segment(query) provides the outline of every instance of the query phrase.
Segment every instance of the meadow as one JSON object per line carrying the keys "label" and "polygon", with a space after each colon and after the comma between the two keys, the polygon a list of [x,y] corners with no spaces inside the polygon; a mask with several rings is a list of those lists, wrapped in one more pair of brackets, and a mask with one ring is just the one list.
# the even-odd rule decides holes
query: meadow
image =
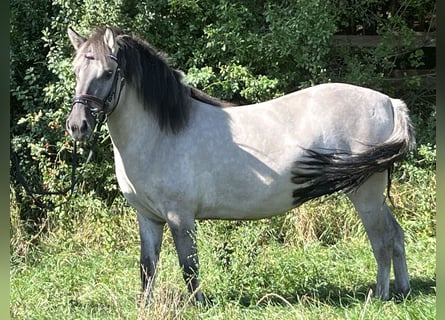
{"label": "meadow", "polygon": [[391,191],[395,206],[394,213],[405,231],[407,257],[412,286],[412,290],[407,298],[382,302],[372,296],[375,284],[376,264],[359,218],[344,195],[336,194],[311,201],[281,216],[259,221],[202,221],[198,223],[198,247],[200,256],[202,287],[208,301],[207,306],[196,306],[187,292],[179,269],[171,235],[165,230],[160,262],[153,299],[144,307],[140,304],[139,259],[139,239],[134,211],[120,196],[109,207],[92,195],[77,195],[70,203],[51,212],[38,225],[18,219],[19,208],[12,194],[11,207],[11,291],[10,314],[12,319],[268,319],[428,319],[436,319],[436,302],[435,171],[405,162],[398,170]]}

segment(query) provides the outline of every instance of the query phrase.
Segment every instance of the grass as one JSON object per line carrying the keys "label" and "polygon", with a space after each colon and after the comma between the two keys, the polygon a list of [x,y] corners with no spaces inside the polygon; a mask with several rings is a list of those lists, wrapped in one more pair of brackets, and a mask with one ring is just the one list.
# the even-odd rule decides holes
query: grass
{"label": "grass", "polygon": [[[201,309],[191,305],[177,266],[175,253],[171,242],[164,246],[153,300],[145,310],[138,307],[139,290],[138,257],[137,243],[133,242],[127,249],[115,251],[77,246],[65,247],[63,243],[55,243],[53,239],[46,249],[37,253],[41,258],[30,263],[14,262],[11,278],[11,319],[131,319],[139,318],[154,319],[267,319],[271,317],[280,319],[435,319],[435,282],[434,278],[435,250],[435,240],[431,238],[408,244],[407,248],[413,287],[411,296],[401,303],[392,302],[381,302],[367,296],[374,284],[375,265],[366,239],[358,239],[354,242],[342,241],[336,245],[326,247],[315,243],[304,248],[270,246],[258,249],[257,266],[236,266],[238,274],[231,268],[225,272],[221,272],[222,265],[208,254],[213,248],[203,248],[202,261],[203,290],[214,301],[210,307]],[[54,253],[54,246],[59,246],[64,249]],[[202,248],[206,239],[199,241]]]}
{"label": "grass", "polygon": [[154,295],[145,308],[140,305],[139,278],[139,239],[134,211],[120,198],[109,208],[91,196],[78,197],[68,206],[50,213],[39,229],[30,232],[26,221],[20,220],[15,201],[11,207],[11,291],[10,314],[13,319],[273,319],[435,319],[436,312],[435,249],[435,204],[434,193],[435,177],[422,174],[415,182],[418,188],[414,190],[408,182],[394,186],[393,197],[398,206],[395,213],[406,232],[406,248],[412,291],[404,301],[382,302],[371,297],[375,282],[376,266],[371,249],[358,218],[344,196],[330,196],[337,201],[315,200],[284,216],[253,222],[204,221],[198,224],[198,243],[201,265],[202,289],[211,302],[204,308],[193,304],[183,282],[170,233],[166,229]]}

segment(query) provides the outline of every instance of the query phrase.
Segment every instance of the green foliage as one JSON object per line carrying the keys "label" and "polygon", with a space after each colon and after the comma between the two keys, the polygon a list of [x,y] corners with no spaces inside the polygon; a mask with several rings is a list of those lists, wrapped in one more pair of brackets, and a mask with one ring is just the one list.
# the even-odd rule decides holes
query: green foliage
{"label": "green foliage", "polygon": [[[396,94],[400,94],[389,78],[393,70],[397,68],[406,69],[410,69],[417,68],[422,66],[423,51],[419,48],[415,38],[416,32],[407,26],[407,22],[399,16],[395,16],[383,21],[378,25],[376,33],[381,36],[381,40],[375,48],[361,47],[334,47],[330,54],[332,60],[337,62],[328,67],[328,72],[332,72],[332,81],[345,81],[351,83],[376,89],[392,95]],[[413,80],[408,78],[403,80],[407,83]]]}
{"label": "green foliage", "polygon": [[[212,96],[216,96],[222,99],[231,101],[238,100],[256,102],[266,101],[281,94],[275,90],[278,83],[278,79],[270,79],[263,75],[255,76],[246,68],[238,64],[232,64],[227,66],[225,65],[219,66],[219,70],[218,74],[210,67],[204,67],[199,69],[194,67],[189,69],[186,80],[190,85],[201,88]],[[239,98],[235,95],[239,92]]]}

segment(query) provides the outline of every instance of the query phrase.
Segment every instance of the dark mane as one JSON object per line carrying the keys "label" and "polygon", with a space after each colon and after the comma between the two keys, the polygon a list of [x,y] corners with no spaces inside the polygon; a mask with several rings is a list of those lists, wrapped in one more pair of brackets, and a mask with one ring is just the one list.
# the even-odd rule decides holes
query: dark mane
{"label": "dark mane", "polygon": [[195,99],[197,100],[216,107],[222,107],[220,108],[235,106],[235,104],[213,97],[198,89],[190,86],[190,96]]}
{"label": "dark mane", "polygon": [[147,43],[138,37],[130,35],[121,35],[116,38],[119,47],[118,56],[118,60],[124,75],[129,83],[135,87],[145,107],[157,120],[161,130],[177,133],[187,126],[190,113],[190,101],[188,92],[186,87],[181,83],[179,75],[170,68],[164,57]]}
{"label": "dark mane", "polygon": [[[184,84],[189,92],[189,96],[194,99],[207,104],[211,105],[211,106],[223,108],[236,106],[236,105],[232,103],[212,96],[208,94],[201,90],[187,84]],[[184,80],[185,75],[182,71],[178,70],[174,70],[178,75],[182,83],[183,78]]]}
{"label": "dark mane", "polygon": [[[118,28],[111,28],[115,36],[119,49],[117,56],[121,70],[127,82],[135,88],[146,110],[152,113],[162,131],[169,132],[176,134],[187,126],[190,116],[192,98],[217,107],[224,107],[232,105],[210,96],[199,90],[181,82],[183,74],[170,67],[165,56],[145,41],[134,34],[128,34]],[[103,64],[110,52],[103,39],[106,27],[98,27],[93,30],[85,45]]]}

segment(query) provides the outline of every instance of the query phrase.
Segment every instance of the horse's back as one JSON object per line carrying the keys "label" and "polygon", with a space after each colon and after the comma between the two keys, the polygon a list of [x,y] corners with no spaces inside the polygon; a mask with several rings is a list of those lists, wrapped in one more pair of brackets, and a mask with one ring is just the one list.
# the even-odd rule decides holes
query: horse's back
{"label": "horse's back", "polygon": [[[370,89],[342,83],[330,83],[319,85],[291,93],[281,97],[255,105],[237,108],[229,108],[235,135],[239,129],[240,135],[247,133],[254,137],[253,131],[264,141],[270,140],[270,144],[275,146],[280,144],[278,140],[283,140],[286,146],[292,144],[309,148],[321,148],[351,150],[355,148],[360,148],[365,144],[375,144],[383,142],[391,133],[393,129],[393,113],[392,100],[386,95]],[[294,140],[291,144],[289,139]]]}

